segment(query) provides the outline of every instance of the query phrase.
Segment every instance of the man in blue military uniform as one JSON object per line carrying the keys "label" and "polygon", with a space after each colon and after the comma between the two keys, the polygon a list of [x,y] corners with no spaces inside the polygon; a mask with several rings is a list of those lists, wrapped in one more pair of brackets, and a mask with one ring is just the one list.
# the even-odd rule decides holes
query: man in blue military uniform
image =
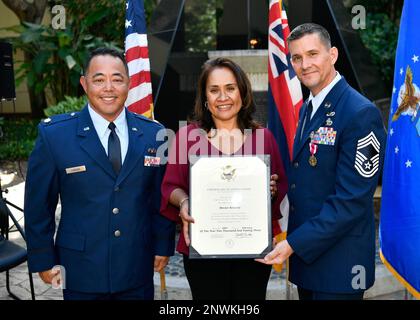
{"label": "man in blue military uniform", "polygon": [[270,264],[284,262],[290,255],[290,281],[297,285],[300,300],[317,300],[336,299],[353,300],[362,299],[364,291],[374,284],[375,266],[375,230],[373,206],[373,197],[377,184],[383,161],[385,139],[386,135],[379,110],[368,100],[352,88],[335,69],[334,65],[338,57],[337,48],[331,47],[330,36],[323,27],[315,24],[304,24],[295,28],[289,35],[288,42],[292,65],[299,79],[310,91],[310,96],[301,109],[294,145],[292,166],[290,170],[288,195],[290,204],[288,231],[287,239],[277,244],[273,251],[265,257],[264,262]]}
{"label": "man in blue military uniform", "polygon": [[[52,283],[59,272],[51,268],[60,264],[64,299],[153,299],[153,270],[161,271],[174,251],[174,224],[159,214],[161,180],[165,170],[156,154],[160,143],[156,141],[156,133],[163,128],[160,124],[130,112],[124,106],[129,88],[128,68],[123,56],[113,49],[101,48],[92,52],[80,81],[87,95],[89,103],[81,112],[61,115],[46,119],[40,124],[37,142],[29,160],[25,194],[25,226],[27,238],[29,268],[31,272],[38,272],[45,283]],[[55,212],[59,197],[61,202],[61,218],[55,238]]]}

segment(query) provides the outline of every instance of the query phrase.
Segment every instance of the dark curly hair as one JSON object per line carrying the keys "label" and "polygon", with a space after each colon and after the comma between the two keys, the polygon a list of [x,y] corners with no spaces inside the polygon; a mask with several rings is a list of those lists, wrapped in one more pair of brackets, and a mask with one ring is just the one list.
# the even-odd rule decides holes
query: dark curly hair
{"label": "dark curly hair", "polygon": [[228,68],[234,75],[239,89],[242,102],[242,106],[238,114],[238,126],[243,133],[245,129],[254,129],[261,128],[260,124],[253,120],[252,116],[256,109],[250,82],[244,71],[233,61],[227,58],[215,58],[204,63],[201,74],[198,81],[197,92],[193,113],[189,120],[191,122],[195,123],[207,132],[216,127],[211,114],[204,104],[207,100],[206,95],[206,88],[208,77],[213,70],[219,68]]}

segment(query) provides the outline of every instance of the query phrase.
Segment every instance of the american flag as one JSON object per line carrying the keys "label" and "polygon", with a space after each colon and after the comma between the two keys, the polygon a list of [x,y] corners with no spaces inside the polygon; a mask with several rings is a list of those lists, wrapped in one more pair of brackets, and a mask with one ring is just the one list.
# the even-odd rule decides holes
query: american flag
{"label": "american flag", "polygon": [[131,111],[153,119],[153,103],[148,46],[146,26],[143,0],[131,0],[126,2],[125,40],[125,52],[128,65],[130,78],[131,82],[128,97],[126,101],[126,107]]}
{"label": "american flag", "polygon": [[[268,52],[269,58],[268,69],[269,79],[268,102],[268,127],[275,137],[279,147],[282,158],[285,171],[287,172],[293,156],[293,142],[296,131],[300,108],[303,102],[302,93],[300,83],[295,74],[290,62],[290,55],[288,49],[286,40],[290,32],[286,12],[282,9],[282,0],[270,0],[269,19],[269,31]],[[285,239],[287,234],[288,215],[289,207],[287,195],[282,201],[280,207],[282,217],[278,222],[282,232],[274,236],[278,242]],[[282,265],[274,265],[274,269],[278,272],[282,270]]]}

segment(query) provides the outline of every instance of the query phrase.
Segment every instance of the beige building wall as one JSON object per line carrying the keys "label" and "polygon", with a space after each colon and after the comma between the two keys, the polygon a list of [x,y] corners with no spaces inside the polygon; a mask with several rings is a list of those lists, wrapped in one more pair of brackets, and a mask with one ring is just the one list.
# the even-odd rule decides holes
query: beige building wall
{"label": "beige building wall", "polygon": [[[15,113],[29,113],[31,112],[29,96],[27,88],[26,81],[23,81],[16,89],[16,95],[15,108],[12,101],[2,101],[2,108],[0,105],[0,113],[6,114]],[[19,20],[15,13],[5,6],[3,2],[0,0],[0,28],[10,27],[19,24]],[[14,68],[15,72],[18,67],[18,61],[23,61],[23,54],[21,51],[13,52]],[[9,33],[4,31],[0,31],[0,40],[5,37],[13,36],[13,33]],[[48,23],[50,16],[47,12],[45,13],[43,23]]]}

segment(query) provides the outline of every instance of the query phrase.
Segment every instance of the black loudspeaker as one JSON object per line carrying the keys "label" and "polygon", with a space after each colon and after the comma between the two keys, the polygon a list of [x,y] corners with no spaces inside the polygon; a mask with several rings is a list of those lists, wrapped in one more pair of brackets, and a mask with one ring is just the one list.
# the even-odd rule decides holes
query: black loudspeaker
{"label": "black loudspeaker", "polygon": [[0,100],[10,100],[16,98],[14,77],[13,62],[12,46],[10,43],[0,42]]}

